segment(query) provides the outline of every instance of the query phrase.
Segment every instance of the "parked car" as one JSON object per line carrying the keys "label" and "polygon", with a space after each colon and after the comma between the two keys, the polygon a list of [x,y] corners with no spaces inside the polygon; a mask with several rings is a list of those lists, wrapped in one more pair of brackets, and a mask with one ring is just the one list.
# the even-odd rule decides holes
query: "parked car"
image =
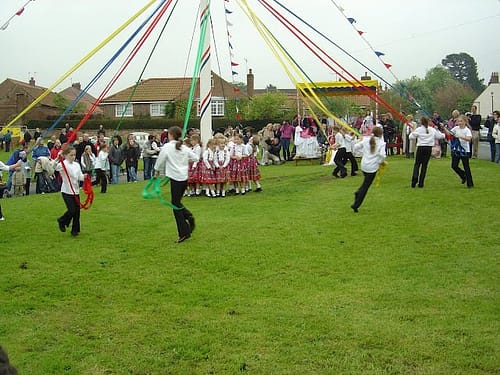
{"label": "parked car", "polygon": [[481,125],[480,132],[480,141],[487,141],[488,139],[488,128],[483,125]]}
{"label": "parked car", "polygon": [[135,142],[140,146],[141,150],[143,149],[147,141],[150,134],[146,132],[133,132],[131,133],[134,137]]}

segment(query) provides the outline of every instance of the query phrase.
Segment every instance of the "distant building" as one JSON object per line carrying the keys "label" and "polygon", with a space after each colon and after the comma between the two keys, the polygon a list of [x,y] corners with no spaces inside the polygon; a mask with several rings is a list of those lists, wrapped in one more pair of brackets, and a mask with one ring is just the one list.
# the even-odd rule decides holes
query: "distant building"
{"label": "distant building", "polygon": [[[134,118],[143,117],[161,117],[165,116],[166,108],[167,103],[174,103],[188,99],[192,80],[189,76],[180,78],[152,78],[141,81],[137,87],[131,86],[105,98],[101,101],[100,106],[106,118],[120,118],[124,112],[124,117]],[[212,117],[224,117],[226,112],[225,110],[226,102],[229,100],[247,97],[247,95],[219,76],[212,72]],[[195,88],[195,104],[199,104],[199,78]],[[130,101],[130,105],[126,104]]]}
{"label": "distant building", "polygon": [[474,101],[474,103],[478,108],[478,112],[484,119],[495,110],[500,110],[500,93],[499,72],[493,72],[487,87]]}
{"label": "distant building", "polygon": [[[33,76],[28,83],[8,78],[0,84],[0,125],[4,125],[8,123],[45,92],[47,88],[36,85]],[[46,120],[54,117],[60,115],[61,111],[56,105],[56,93],[51,92],[46,96],[21,118],[16,125],[25,125],[31,120]],[[76,98],[81,91],[80,84],[73,84],[72,87],[63,90],[60,94],[70,103]],[[92,96],[85,94],[82,99],[86,112],[95,100]],[[97,109],[96,113],[100,113],[101,109]]]}

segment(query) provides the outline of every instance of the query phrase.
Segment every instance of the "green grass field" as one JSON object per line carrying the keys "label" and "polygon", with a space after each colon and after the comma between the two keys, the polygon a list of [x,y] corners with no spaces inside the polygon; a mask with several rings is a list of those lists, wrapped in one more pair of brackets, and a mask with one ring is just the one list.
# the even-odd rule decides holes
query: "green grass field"
{"label": "green grass field", "polygon": [[500,239],[498,225],[500,173],[499,165],[481,160],[470,161],[476,188],[467,190],[450,168],[450,159],[431,160],[424,190],[409,188],[413,161],[398,156],[391,159],[379,187],[373,186],[357,215],[349,207],[362,176],[332,179],[330,167],[288,164],[261,168],[263,192],[222,199],[184,198],[184,203],[196,215],[197,227],[191,240],[175,245],[177,235],[171,209],[140,196],[144,183],[111,185],[106,195],[97,191],[93,208],[82,213],[82,231],[78,238],[58,231],[56,219],[65,209],[59,193],[0,200],[7,221],[0,222],[1,264],[0,269],[0,345],[4,345],[20,374],[465,374],[500,374],[499,273]]}

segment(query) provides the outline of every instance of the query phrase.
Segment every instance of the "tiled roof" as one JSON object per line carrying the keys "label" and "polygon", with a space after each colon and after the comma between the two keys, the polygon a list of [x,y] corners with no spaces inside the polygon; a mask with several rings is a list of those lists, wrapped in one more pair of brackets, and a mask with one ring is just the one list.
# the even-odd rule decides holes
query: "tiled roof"
{"label": "tiled roof", "polygon": [[[138,85],[131,102],[144,102],[167,101],[187,99],[188,97],[191,84],[191,78],[187,77],[181,78],[152,78],[144,80]],[[212,96],[231,98],[242,98],[246,94],[239,92],[235,92],[232,85],[213,73],[213,79]],[[131,94],[133,92],[135,85],[116,93],[103,99],[101,103],[106,104],[121,102],[128,102]],[[199,97],[199,79],[195,89],[195,96]]]}
{"label": "tiled roof", "polygon": [[[62,90],[59,94],[63,95],[70,103],[79,96],[82,90],[72,86]],[[79,102],[85,106],[85,110],[88,111],[92,106],[96,100],[91,94],[85,93],[82,97]],[[93,113],[98,114],[102,114],[102,108],[96,107]]]}
{"label": "tiled roof", "polygon": [[[33,100],[37,99],[42,93],[46,91],[46,88],[38,86],[34,86],[28,83],[9,78],[5,81],[10,81],[17,87],[21,89]],[[50,107],[55,107],[54,101],[56,93],[51,92],[39,102],[41,104]]]}

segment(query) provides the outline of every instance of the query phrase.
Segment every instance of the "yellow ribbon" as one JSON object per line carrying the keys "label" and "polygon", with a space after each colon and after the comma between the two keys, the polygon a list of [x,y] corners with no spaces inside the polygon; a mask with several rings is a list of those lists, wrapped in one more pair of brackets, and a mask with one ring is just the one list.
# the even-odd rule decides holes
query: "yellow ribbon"
{"label": "yellow ribbon", "polygon": [[375,179],[375,185],[377,188],[380,184],[381,177],[385,172],[388,164],[385,160],[383,163],[381,163],[377,172]]}
{"label": "yellow ribbon", "polygon": [[4,128],[8,128],[17,121],[25,114],[48,95],[55,88],[62,82],[71,74],[87,61],[108,43],[143,13],[152,5],[157,1],[155,0],[151,0],[151,1],[130,18],[121,26],[117,29],[76,64],[71,68],[52,85],[48,88],[36,99],[27,107],[6,125]]}
{"label": "yellow ribbon", "polygon": [[[299,90],[304,98],[308,98],[310,100],[324,113],[335,120],[340,125],[346,129],[354,132],[359,135],[359,132],[333,113],[328,109],[313,89],[314,85],[309,82],[306,76],[302,73],[297,65],[290,57],[282,47],[278,41],[261,20],[250,8],[245,0],[240,0],[244,7],[238,3],[245,14],[254,25],[258,32],[259,32],[271,51],[275,56],[291,80]],[[319,125],[322,131],[324,131],[308,100],[304,100],[306,105]],[[296,79],[286,64],[284,60],[287,60],[289,64],[301,80]],[[305,82],[306,89],[298,86],[298,82]],[[305,94],[307,89],[309,94]]]}

